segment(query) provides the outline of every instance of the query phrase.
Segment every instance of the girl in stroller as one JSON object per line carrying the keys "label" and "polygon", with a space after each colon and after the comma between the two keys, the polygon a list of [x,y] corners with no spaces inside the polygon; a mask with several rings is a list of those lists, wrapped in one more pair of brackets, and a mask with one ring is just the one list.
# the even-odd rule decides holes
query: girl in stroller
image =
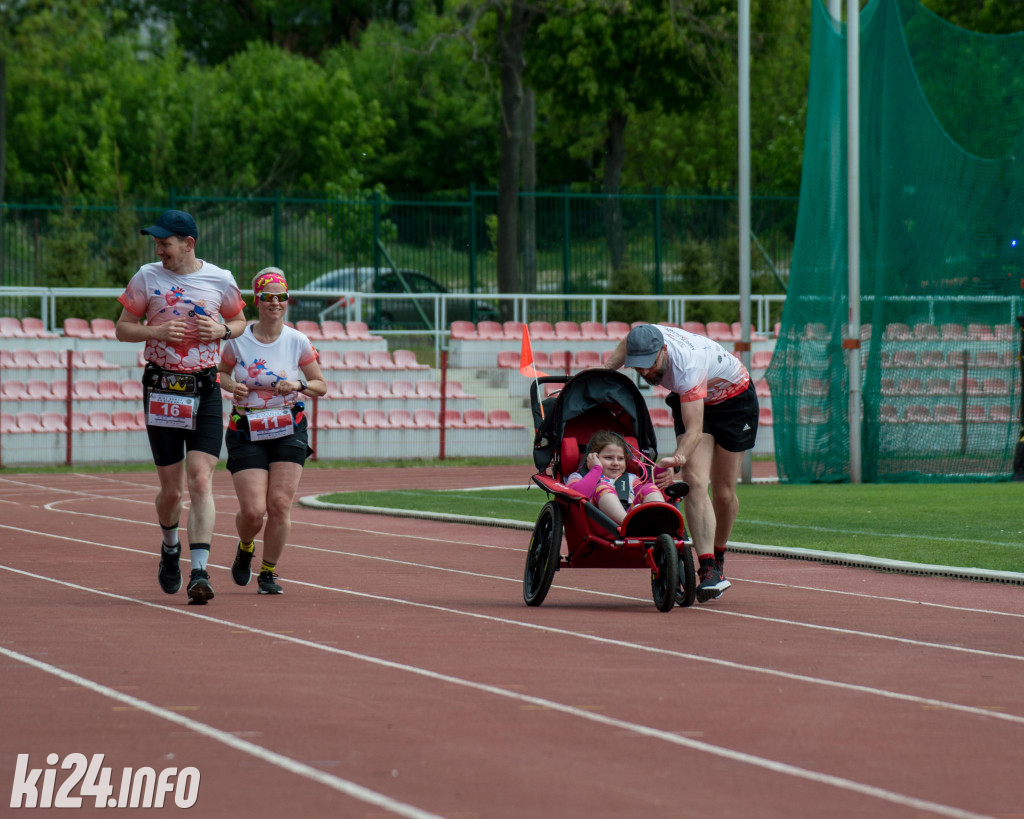
{"label": "girl in stroller", "polygon": [[587,497],[603,512],[618,524],[623,521],[628,510],[638,504],[654,501],[665,501],[664,497],[651,480],[644,478],[633,472],[627,472],[628,448],[624,439],[616,433],[608,430],[601,430],[592,436],[578,471],[572,473],[565,483]]}

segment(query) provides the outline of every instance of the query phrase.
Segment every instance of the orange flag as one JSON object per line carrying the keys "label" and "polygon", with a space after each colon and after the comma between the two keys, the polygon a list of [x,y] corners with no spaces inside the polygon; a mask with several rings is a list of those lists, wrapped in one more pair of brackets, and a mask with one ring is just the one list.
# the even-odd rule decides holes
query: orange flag
{"label": "orange flag", "polygon": [[534,358],[527,325],[524,323],[523,330],[521,354],[521,363],[520,370],[522,375],[528,377],[536,378],[540,376],[547,376],[548,374],[534,369]]}

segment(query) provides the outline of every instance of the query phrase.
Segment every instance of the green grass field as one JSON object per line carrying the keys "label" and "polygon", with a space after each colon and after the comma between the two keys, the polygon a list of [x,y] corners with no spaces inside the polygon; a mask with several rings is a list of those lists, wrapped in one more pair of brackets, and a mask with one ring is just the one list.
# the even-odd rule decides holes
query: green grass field
{"label": "green grass field", "polygon": [[[741,510],[732,534],[733,541],[857,554],[923,563],[1024,573],[1024,483],[981,483],[977,484],[848,484],[797,486],[765,484],[739,487]],[[327,502],[450,513],[482,518],[502,518],[533,522],[547,497],[537,486],[528,489],[427,491],[423,490],[342,493],[320,496]]]}

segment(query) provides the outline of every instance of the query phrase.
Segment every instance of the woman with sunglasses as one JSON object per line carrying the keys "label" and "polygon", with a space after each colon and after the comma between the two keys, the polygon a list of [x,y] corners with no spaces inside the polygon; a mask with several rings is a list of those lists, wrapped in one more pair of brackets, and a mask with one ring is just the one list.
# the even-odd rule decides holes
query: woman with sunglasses
{"label": "woman with sunglasses", "polygon": [[223,347],[219,367],[221,389],[231,394],[233,405],[225,438],[228,454],[227,467],[231,474],[240,507],[235,517],[239,540],[231,573],[237,585],[249,584],[256,537],[267,521],[263,536],[263,558],[257,580],[259,594],[283,594],[273,574],[290,532],[290,512],[305,460],[312,452],[308,444],[308,423],[302,398],[324,395],[326,386],[313,345],[305,335],[284,324],[288,297],[286,280],[280,268],[267,267],[252,280],[259,319]]}

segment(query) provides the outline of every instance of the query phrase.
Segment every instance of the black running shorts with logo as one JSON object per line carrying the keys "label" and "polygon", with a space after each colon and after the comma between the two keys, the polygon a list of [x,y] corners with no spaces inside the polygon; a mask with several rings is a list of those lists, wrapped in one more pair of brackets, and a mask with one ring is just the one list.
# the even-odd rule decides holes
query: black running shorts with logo
{"label": "black running shorts with logo", "polygon": [[[222,449],[224,424],[223,419],[223,404],[219,388],[199,397],[199,406],[196,416],[196,428],[191,430],[146,426],[155,466],[168,466],[181,462],[187,452],[198,451],[210,454],[218,458]],[[144,397],[143,402],[144,413],[147,409]]]}
{"label": "black running shorts with logo", "polygon": [[[738,395],[713,405],[704,405],[703,432],[712,435],[717,445],[730,452],[743,452],[754,447],[758,427],[759,405],[753,381],[746,390]],[[672,392],[665,400],[672,411],[675,435],[682,435],[685,431],[681,416],[679,395]]]}
{"label": "black running shorts with logo", "polygon": [[290,435],[270,440],[253,442],[243,433],[229,428],[224,436],[228,454],[227,469],[232,474],[248,469],[261,469],[269,472],[270,464],[277,462],[291,462],[302,466],[313,451],[308,445],[308,420],[304,414],[301,419],[296,422],[294,431]]}

